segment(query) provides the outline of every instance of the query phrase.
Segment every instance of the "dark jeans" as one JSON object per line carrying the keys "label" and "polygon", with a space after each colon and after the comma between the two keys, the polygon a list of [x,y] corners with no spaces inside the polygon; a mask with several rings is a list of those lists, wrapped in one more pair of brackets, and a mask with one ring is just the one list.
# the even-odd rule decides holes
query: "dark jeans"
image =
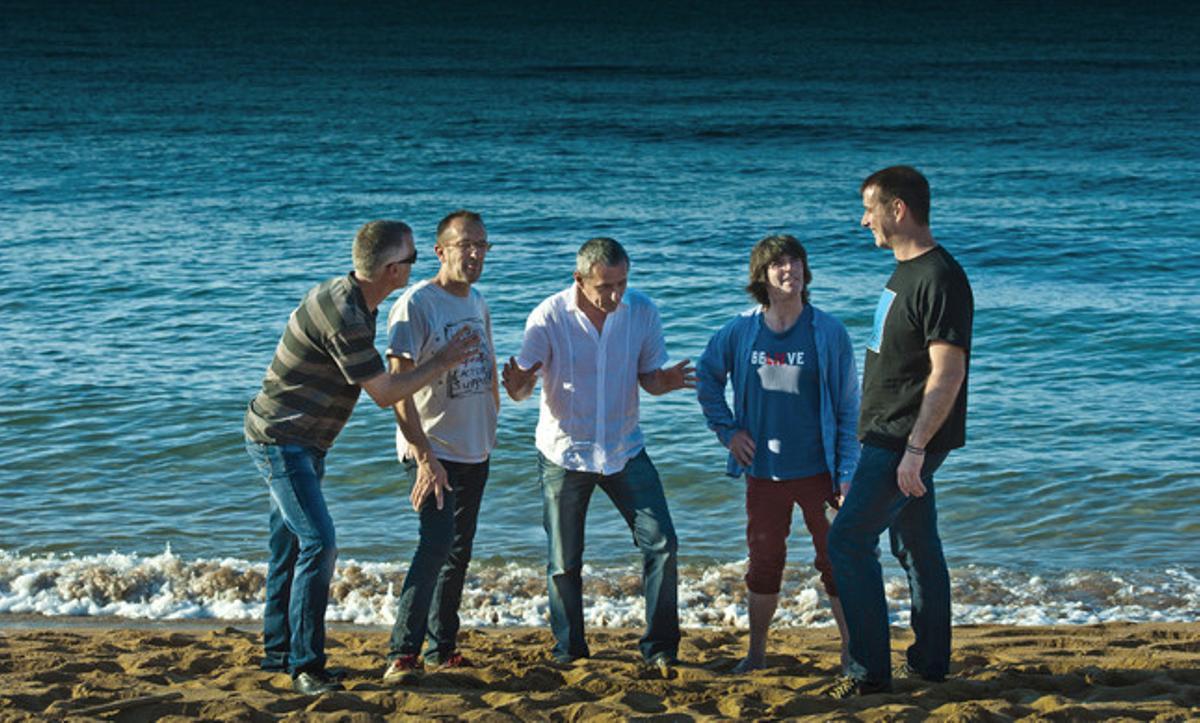
{"label": "dark jeans", "polygon": [[911,620],[916,640],[907,652],[908,665],[928,679],[941,679],[949,670],[951,630],[950,582],[938,529],[933,476],[948,453],[927,453],[921,474],[927,493],[921,497],[906,497],[897,489],[896,470],[904,452],[865,445],[848,495],[829,532],[829,550],[849,632],[849,676],[872,685],[890,686],[891,675],[888,612],[877,549],[880,534],[888,528],[892,551],[906,572],[911,594]]}
{"label": "dark jeans", "polygon": [[[419,540],[400,594],[396,619],[392,630],[389,658],[419,654],[424,640],[428,638],[426,658],[436,665],[454,652],[460,624],[458,613],[467,570],[470,560],[480,507],[489,471],[489,460],[479,463],[462,463],[439,460],[446,471],[451,490],[444,493],[442,510],[437,509],[435,497],[431,494],[423,504],[419,514]],[[416,481],[417,465],[413,460],[406,460],[405,465],[411,483]]]}
{"label": "dark jeans", "polygon": [[659,476],[646,452],[642,450],[628,462],[622,471],[611,475],[567,470],[538,455],[540,481],[543,494],[544,527],[548,536],[548,593],[552,631],[557,641],[552,653],[557,660],[566,661],[590,655],[584,635],[582,581],[581,575],[586,514],[592,492],[597,485],[608,495],[632,531],[635,544],[643,554],[643,579],[647,627],[638,647],[646,661],[662,656],[676,657],[680,636],[677,605],[677,540]]}
{"label": "dark jeans", "polygon": [[334,526],[321,490],[325,467],[323,450],[294,444],[268,445],[247,441],[246,448],[267,485],[270,494],[269,539],[269,558],[266,580],[263,636],[265,652],[261,665],[266,670],[286,670],[297,676],[301,672],[322,670],[325,666],[325,615],[337,551]]}

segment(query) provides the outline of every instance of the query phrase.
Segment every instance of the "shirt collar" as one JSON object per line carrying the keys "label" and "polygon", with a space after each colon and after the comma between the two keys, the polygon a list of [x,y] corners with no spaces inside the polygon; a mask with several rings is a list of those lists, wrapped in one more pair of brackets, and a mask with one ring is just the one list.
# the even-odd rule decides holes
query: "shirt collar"
{"label": "shirt collar", "polygon": [[374,310],[369,309],[359,282],[355,275],[355,273],[352,269],[347,275],[342,277],[342,281],[348,285],[350,289],[350,296],[354,303],[365,313],[374,318],[378,315],[378,307]]}

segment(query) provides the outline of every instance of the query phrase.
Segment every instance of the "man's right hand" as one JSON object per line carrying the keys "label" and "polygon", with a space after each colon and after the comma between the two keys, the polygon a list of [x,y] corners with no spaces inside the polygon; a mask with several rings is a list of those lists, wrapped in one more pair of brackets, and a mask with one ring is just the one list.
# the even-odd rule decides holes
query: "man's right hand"
{"label": "man's right hand", "polygon": [[414,511],[419,512],[421,507],[431,493],[435,496],[437,510],[443,509],[444,493],[451,490],[446,471],[437,458],[431,455],[418,457],[417,464],[417,475],[410,494],[410,498]]}
{"label": "man's right hand", "polygon": [[542,362],[537,362],[527,370],[521,368],[514,357],[510,358],[501,371],[502,383],[510,397],[516,401],[521,401],[529,396],[536,382],[537,372],[542,366]]}
{"label": "man's right hand", "polygon": [[465,326],[458,330],[450,339],[434,356],[440,365],[447,369],[456,366],[472,356],[476,353],[481,340],[479,335],[469,327]]}
{"label": "man's right hand", "polygon": [[748,467],[752,464],[755,454],[756,446],[754,441],[746,430],[738,430],[730,439],[728,448],[738,463],[744,467]]}

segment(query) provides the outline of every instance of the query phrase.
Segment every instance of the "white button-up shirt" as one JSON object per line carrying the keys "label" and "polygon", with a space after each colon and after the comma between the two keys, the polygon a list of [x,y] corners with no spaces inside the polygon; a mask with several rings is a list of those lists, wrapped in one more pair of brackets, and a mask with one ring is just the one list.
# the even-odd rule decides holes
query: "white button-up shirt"
{"label": "white button-up shirt", "polygon": [[600,333],[577,306],[577,286],[573,286],[544,300],[528,317],[518,363],[524,370],[541,361],[542,390],[535,445],[548,460],[568,470],[610,474],[618,473],[645,445],[639,423],[639,394],[638,375],[659,369],[668,361],[660,317],[651,299],[639,292],[627,289],[618,308],[607,316]]}

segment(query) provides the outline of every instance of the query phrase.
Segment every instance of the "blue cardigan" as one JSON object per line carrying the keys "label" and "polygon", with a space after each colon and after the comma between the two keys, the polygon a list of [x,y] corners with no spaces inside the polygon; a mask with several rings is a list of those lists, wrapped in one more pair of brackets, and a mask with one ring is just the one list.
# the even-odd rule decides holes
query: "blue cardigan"
{"label": "blue cardigan", "polygon": [[[860,446],[856,434],[860,395],[852,344],[844,325],[832,316],[813,306],[812,320],[820,374],[820,423],[827,465],[836,485],[850,482],[858,465]],[[697,365],[697,395],[709,427],[726,447],[736,430],[747,428],[745,402],[739,391],[745,388],[753,366],[747,363],[762,320],[762,310],[756,306],[734,318],[713,335]],[[746,471],[730,453],[727,462],[727,474],[740,477]],[[733,379],[735,409],[731,411],[725,399],[726,381],[731,375]]]}

